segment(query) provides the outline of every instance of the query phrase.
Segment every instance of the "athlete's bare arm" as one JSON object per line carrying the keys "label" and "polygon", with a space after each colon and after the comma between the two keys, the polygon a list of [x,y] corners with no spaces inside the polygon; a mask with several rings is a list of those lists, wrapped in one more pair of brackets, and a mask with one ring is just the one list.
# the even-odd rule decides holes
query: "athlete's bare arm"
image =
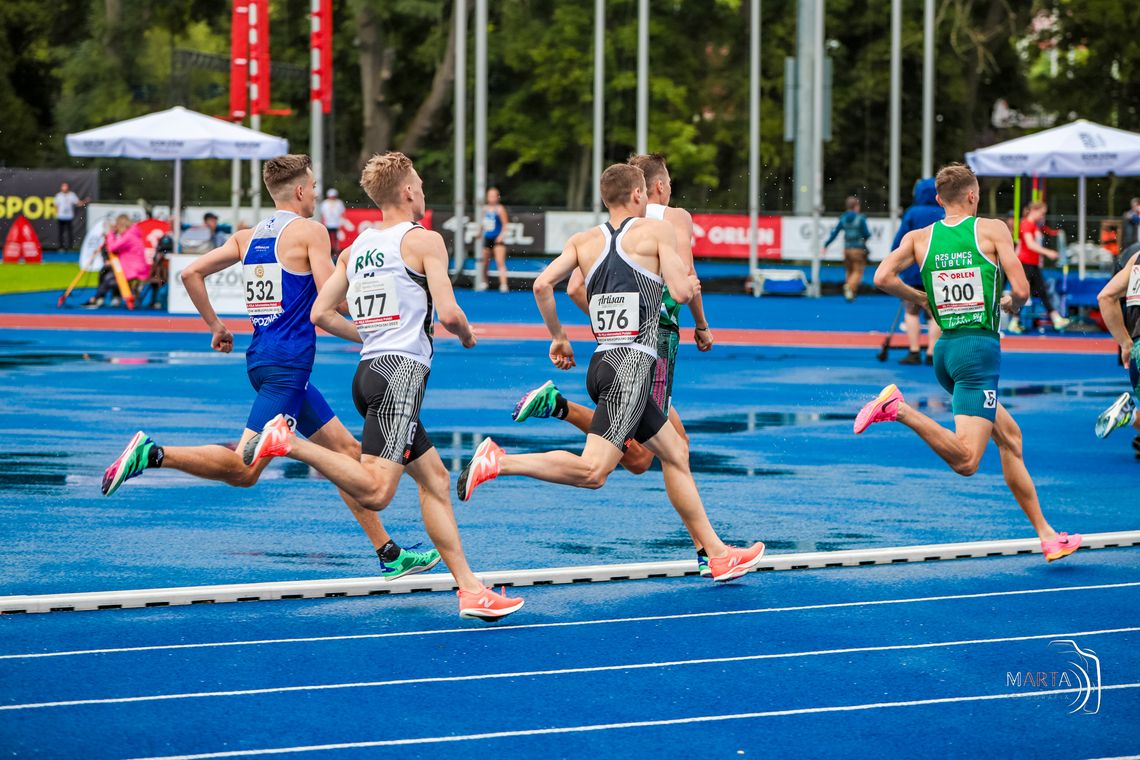
{"label": "athlete's bare arm", "polygon": [[1011,234],[1004,221],[993,219],[976,219],[983,245],[988,241],[994,246],[995,254],[1010,285],[1011,293],[1007,296],[1001,298],[1001,309],[1010,314],[1017,314],[1029,298],[1030,288],[1021,263],[1016,255]]}
{"label": "athlete's bare arm", "polygon": [[874,285],[887,293],[923,307],[927,306],[927,298],[924,292],[908,285],[900,279],[899,274],[912,265],[917,264],[916,242],[926,230],[914,230],[905,234],[898,248],[893,251],[879,264],[874,276]]}
{"label": "athlete's bare arm", "polygon": [[556,302],[554,298],[554,286],[563,279],[579,269],[578,243],[582,241],[584,233],[578,233],[570,238],[560,255],[553,260],[536,279],[533,288],[537,305],[552,339],[549,356],[553,364],[560,369],[567,370],[575,366],[573,349],[558,318]]}
{"label": "athlete's bare arm", "polygon": [[504,241],[507,225],[509,224],[509,220],[507,212],[504,205],[499,204],[497,213],[501,223],[501,231],[495,241],[496,244],[502,244]]}
{"label": "athlete's bare arm", "polygon": [[[672,224],[676,237],[676,250],[690,275],[697,277],[692,249],[692,235],[693,227],[691,213],[681,208],[668,207],[665,211],[665,220]],[[703,306],[702,294],[698,293],[689,302],[688,307],[694,319],[696,329],[694,336],[698,349],[703,352],[710,350],[714,343],[714,336],[708,328],[708,321]]]}
{"label": "athlete's bare arm", "polygon": [[1098,296],[1098,301],[1101,313],[1107,327],[1121,349],[1122,362],[1128,366],[1133,345],[1133,340],[1126,327],[1120,301],[1126,295],[1132,269],[1140,260],[1140,253],[1132,256],[1121,270],[1107,283]]}
{"label": "athlete's bare arm", "polygon": [[463,311],[457,303],[448,272],[448,258],[444,240],[439,233],[421,228],[414,228],[405,235],[402,244],[402,256],[409,265],[422,271],[428,281],[428,286],[439,321],[443,327],[459,338],[464,348],[473,348],[476,344],[475,335]]}
{"label": "athlete's bare arm", "polygon": [[682,304],[690,303],[693,297],[700,292],[699,280],[691,274],[677,253],[676,244],[676,235],[671,224],[656,220],[647,220],[630,232],[637,232],[639,227],[644,229],[644,236],[636,239],[635,252],[644,255],[656,255],[659,260],[661,275],[673,299]]}
{"label": "athlete's bare arm", "polygon": [[[343,339],[358,343],[363,341],[354,323],[343,316],[339,310],[339,306],[344,300],[348,290],[348,281],[346,269],[350,256],[342,254],[333,272],[321,287],[310,312],[310,321],[327,332]],[[325,236],[326,242],[328,237],[326,232]]]}
{"label": "athlete's bare arm", "polygon": [[196,259],[182,271],[180,276],[187,293],[200,315],[212,332],[211,346],[216,352],[231,353],[233,346],[233,336],[221,321],[210,302],[204,281],[206,277],[229,267],[241,260],[241,253],[248,245],[253,232],[246,230],[232,235],[223,245]]}
{"label": "athlete's bare arm", "polygon": [[580,268],[576,268],[571,275],[567,287],[567,294],[570,298],[582,311],[588,315],[589,311],[585,283],[585,277]]}

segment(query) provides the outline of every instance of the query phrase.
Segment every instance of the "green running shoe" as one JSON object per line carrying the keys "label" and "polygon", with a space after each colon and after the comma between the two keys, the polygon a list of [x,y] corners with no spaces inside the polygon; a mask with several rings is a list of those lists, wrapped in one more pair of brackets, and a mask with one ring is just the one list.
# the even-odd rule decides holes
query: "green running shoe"
{"label": "green running shoe", "polygon": [[512,418],[517,422],[522,422],[529,418],[549,418],[554,410],[560,393],[553,381],[548,381],[541,386],[528,392],[520,399],[512,413]]}
{"label": "green running shoe", "polygon": [[122,483],[141,474],[148,466],[150,452],[156,447],[155,442],[143,432],[138,431],[120,455],[105,471],[102,481],[101,489],[103,494],[108,496],[114,493]]}
{"label": "green running shoe", "polygon": [[1125,392],[1114,401],[1112,405],[1099,415],[1096,421],[1095,428],[1096,436],[1101,439],[1106,438],[1112,431],[1128,424],[1132,421],[1136,408],[1135,404],[1130,393]]}
{"label": "green running shoe", "polygon": [[425,572],[436,566],[441,560],[440,554],[434,548],[424,552],[415,551],[408,549],[402,549],[396,560],[388,561],[381,559],[381,577],[387,580],[393,580],[403,576]]}
{"label": "green running shoe", "polygon": [[711,577],[712,572],[709,566],[709,561],[707,555],[703,554],[697,554],[697,564],[700,577],[704,578]]}

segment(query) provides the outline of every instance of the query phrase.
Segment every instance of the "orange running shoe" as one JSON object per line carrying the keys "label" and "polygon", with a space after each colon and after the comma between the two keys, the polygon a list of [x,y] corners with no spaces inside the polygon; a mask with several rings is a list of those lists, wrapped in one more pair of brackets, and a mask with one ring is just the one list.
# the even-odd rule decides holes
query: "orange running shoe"
{"label": "orange running shoe", "polygon": [[897,419],[899,405],[904,401],[902,394],[894,384],[890,384],[883,389],[875,400],[865,405],[858,414],[853,427],[854,433],[858,434],[863,432],[867,427],[876,422],[893,421]]}
{"label": "orange running shoe", "polygon": [[1054,539],[1047,541],[1041,541],[1042,551],[1048,563],[1063,558],[1077,551],[1081,545],[1083,540],[1081,534],[1070,534],[1062,532],[1057,534]]}
{"label": "orange running shoe", "polygon": [[727,554],[721,557],[709,557],[709,567],[714,581],[719,582],[729,581],[744,575],[759,563],[765,553],[765,546],[763,542],[757,542],[747,549],[729,547]]}
{"label": "orange running shoe", "polygon": [[286,456],[291,450],[290,440],[292,433],[288,420],[283,413],[278,415],[265,424],[261,432],[257,433],[248,441],[243,450],[243,461],[248,466],[253,466],[259,458]]}
{"label": "orange running shoe", "polygon": [[505,586],[500,594],[489,588],[485,588],[480,592],[468,592],[461,589],[456,593],[459,599],[459,617],[486,620],[495,620],[506,616],[522,608],[524,604],[524,600],[517,598],[510,598],[505,595]]}
{"label": "orange running shoe", "polygon": [[468,501],[476,487],[481,484],[497,477],[500,471],[500,459],[506,452],[491,439],[487,438],[480,443],[471,459],[461,473],[457,482],[457,494],[460,501]]}

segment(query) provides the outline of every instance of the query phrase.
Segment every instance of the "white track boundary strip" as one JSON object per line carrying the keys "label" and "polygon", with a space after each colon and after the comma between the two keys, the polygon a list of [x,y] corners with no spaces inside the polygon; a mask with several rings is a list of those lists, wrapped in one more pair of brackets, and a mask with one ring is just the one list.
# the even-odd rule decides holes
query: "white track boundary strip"
{"label": "white track boundary strip", "polygon": [[[304,599],[426,592],[455,591],[457,587],[450,573],[433,573],[386,581],[380,578],[352,578],[187,587],[0,597],[0,614],[92,610],[288,599]],[[800,570],[1019,555],[1042,553],[1036,538],[899,547],[769,555],[754,570],[759,571]],[[691,576],[698,575],[695,560],[485,572],[478,574],[484,584],[494,586],[531,586]],[[1140,530],[1085,535],[1082,550],[1140,546]]]}
{"label": "white track boundary strip", "polygon": [[699,619],[718,617],[799,612],[906,604],[928,603],[1016,596],[1133,588],[1140,587],[1140,582],[1121,583],[1024,589],[935,596],[869,600],[736,610],[721,610],[663,615],[549,622],[498,626],[467,627],[271,639],[238,640],[176,644],[167,644],[29,653],[1,654],[0,660],[30,659],[227,647],[256,646],[366,640],[439,635],[466,635],[573,627]]}
{"label": "white track boundary strip", "polygon": [[555,676],[621,671],[630,671],[796,658],[958,647],[1048,639],[1086,637],[1139,632],[1139,627],[1078,631],[996,638],[872,646],[791,652],[783,652],[670,661],[658,661],[555,669],[396,679],[392,680],[284,686],[237,690],[159,694],[127,697],[93,698],[47,702],[0,705],[0,711],[11,711],[50,708],[163,701],[203,698],[220,698],[272,694],[399,686]]}
{"label": "white track boundary strip", "polygon": [[[416,745],[549,735],[668,726],[814,714],[865,711],[872,710],[1027,698],[1031,699],[1057,695],[1084,693],[1081,688],[963,696],[917,700],[871,703],[730,714],[696,716],[683,718],[508,731],[474,734],[401,739],[218,752],[145,758],[141,760],[204,760],[216,758],[255,756],[391,746]],[[1140,688],[1140,683],[1101,685],[1101,691],[1110,691]]]}

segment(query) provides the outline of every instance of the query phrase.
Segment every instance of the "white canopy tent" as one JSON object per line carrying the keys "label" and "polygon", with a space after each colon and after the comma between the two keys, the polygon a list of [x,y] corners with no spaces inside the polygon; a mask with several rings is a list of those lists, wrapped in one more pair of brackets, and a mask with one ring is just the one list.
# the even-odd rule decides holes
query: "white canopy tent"
{"label": "white canopy tent", "polygon": [[978,176],[1002,176],[1075,177],[1079,179],[1078,205],[1079,277],[1084,280],[1086,265],[1086,177],[1102,177],[1111,174],[1126,176],[1140,175],[1140,135],[1080,119],[1071,123],[967,153],[966,162]]}
{"label": "white canopy tent", "polygon": [[166,110],[66,136],[67,149],[72,156],[93,157],[118,157],[174,161],[173,226],[175,250],[179,249],[181,233],[181,161],[195,159],[269,159],[288,153],[287,140],[179,107]]}

